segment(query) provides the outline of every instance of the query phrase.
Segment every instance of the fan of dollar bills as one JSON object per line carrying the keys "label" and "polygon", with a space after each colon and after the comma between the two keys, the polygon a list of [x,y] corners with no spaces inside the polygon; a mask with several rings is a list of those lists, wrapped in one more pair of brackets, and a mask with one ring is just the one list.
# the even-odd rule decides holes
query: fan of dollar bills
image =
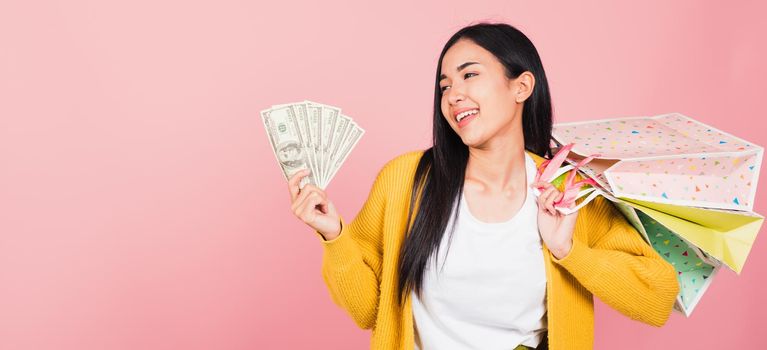
{"label": "fan of dollar bills", "polygon": [[274,105],[270,108],[261,111],[262,120],[273,151],[281,168],[286,180],[297,172],[307,168],[312,171],[308,176],[304,177],[299,185],[301,189],[305,184],[310,183],[324,190],[363,135],[364,131],[349,117],[342,114],[340,108],[310,101],[304,101],[286,104]]}

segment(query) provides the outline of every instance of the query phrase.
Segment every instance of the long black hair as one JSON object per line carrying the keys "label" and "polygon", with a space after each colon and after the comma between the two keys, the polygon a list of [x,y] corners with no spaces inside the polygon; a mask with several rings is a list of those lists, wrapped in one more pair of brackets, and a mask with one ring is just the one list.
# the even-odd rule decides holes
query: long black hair
{"label": "long black hair", "polygon": [[[522,115],[522,121],[525,149],[546,158],[551,158],[550,146],[552,123],[552,110],[550,94],[546,77],[538,52],[530,40],[522,32],[510,25],[501,23],[481,23],[462,28],[447,41],[439,57],[435,82],[433,121],[433,146],[425,151],[417,166],[411,196],[407,224],[408,230],[400,252],[398,290],[401,302],[413,289],[420,297],[426,265],[438,249],[455,203],[459,204],[469,153],[468,148],[443,117],[441,109],[442,92],[439,85],[442,61],[446,51],[461,39],[468,39],[491,53],[503,64],[507,78],[514,79],[527,70],[536,78],[531,96],[525,100]],[[416,203],[418,203],[417,215],[413,219]]]}

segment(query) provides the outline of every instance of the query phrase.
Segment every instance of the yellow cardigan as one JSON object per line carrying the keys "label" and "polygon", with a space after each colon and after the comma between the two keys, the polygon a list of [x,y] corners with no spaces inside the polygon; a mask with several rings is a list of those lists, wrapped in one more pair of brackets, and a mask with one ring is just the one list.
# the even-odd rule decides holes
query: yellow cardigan
{"label": "yellow cardigan", "polygon": [[[571,251],[561,260],[556,259],[544,245],[543,251],[546,268],[548,337],[550,349],[591,349],[593,345],[593,295],[630,318],[659,327],[663,325],[669,317],[679,289],[674,268],[657,254],[609,201],[600,196],[579,210]],[[380,171],[360,212],[348,226],[341,217],[342,230],[339,236],[326,242],[319,233],[324,248],[322,274],[333,301],[348,312],[359,327],[372,330],[371,349],[414,349],[414,329],[410,295],[402,306],[397,305],[397,291],[399,252],[406,230],[408,209],[415,170],[423,151],[410,151],[389,161]],[[544,159],[532,152],[528,152],[538,166]]]}

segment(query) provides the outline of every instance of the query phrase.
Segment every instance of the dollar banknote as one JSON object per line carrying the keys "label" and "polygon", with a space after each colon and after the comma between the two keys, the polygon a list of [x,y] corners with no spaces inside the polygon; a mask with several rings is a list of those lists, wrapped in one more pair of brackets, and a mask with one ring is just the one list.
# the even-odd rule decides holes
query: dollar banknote
{"label": "dollar banknote", "polygon": [[309,169],[311,174],[304,178],[299,185],[302,189],[308,182],[320,188],[325,189],[364,134],[364,130],[348,116],[342,114],[340,108],[312,101],[305,101],[276,105],[261,111],[261,116],[271,147],[286,180],[298,171]]}

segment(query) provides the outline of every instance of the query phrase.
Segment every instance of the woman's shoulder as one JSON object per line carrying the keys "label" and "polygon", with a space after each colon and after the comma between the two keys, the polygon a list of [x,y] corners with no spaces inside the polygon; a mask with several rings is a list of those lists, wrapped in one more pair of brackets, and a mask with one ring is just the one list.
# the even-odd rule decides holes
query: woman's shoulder
{"label": "woman's shoulder", "polygon": [[412,180],[419,162],[424,152],[423,150],[412,150],[397,155],[385,162],[384,166],[379,171],[376,177],[376,183],[383,185],[390,190],[404,186],[405,187],[409,186],[408,180]]}
{"label": "woman's shoulder", "polygon": [[387,173],[392,172],[398,173],[405,172],[414,172],[420,160],[424,153],[424,150],[412,150],[397,155],[386,162],[381,171],[382,173],[387,172]]}

